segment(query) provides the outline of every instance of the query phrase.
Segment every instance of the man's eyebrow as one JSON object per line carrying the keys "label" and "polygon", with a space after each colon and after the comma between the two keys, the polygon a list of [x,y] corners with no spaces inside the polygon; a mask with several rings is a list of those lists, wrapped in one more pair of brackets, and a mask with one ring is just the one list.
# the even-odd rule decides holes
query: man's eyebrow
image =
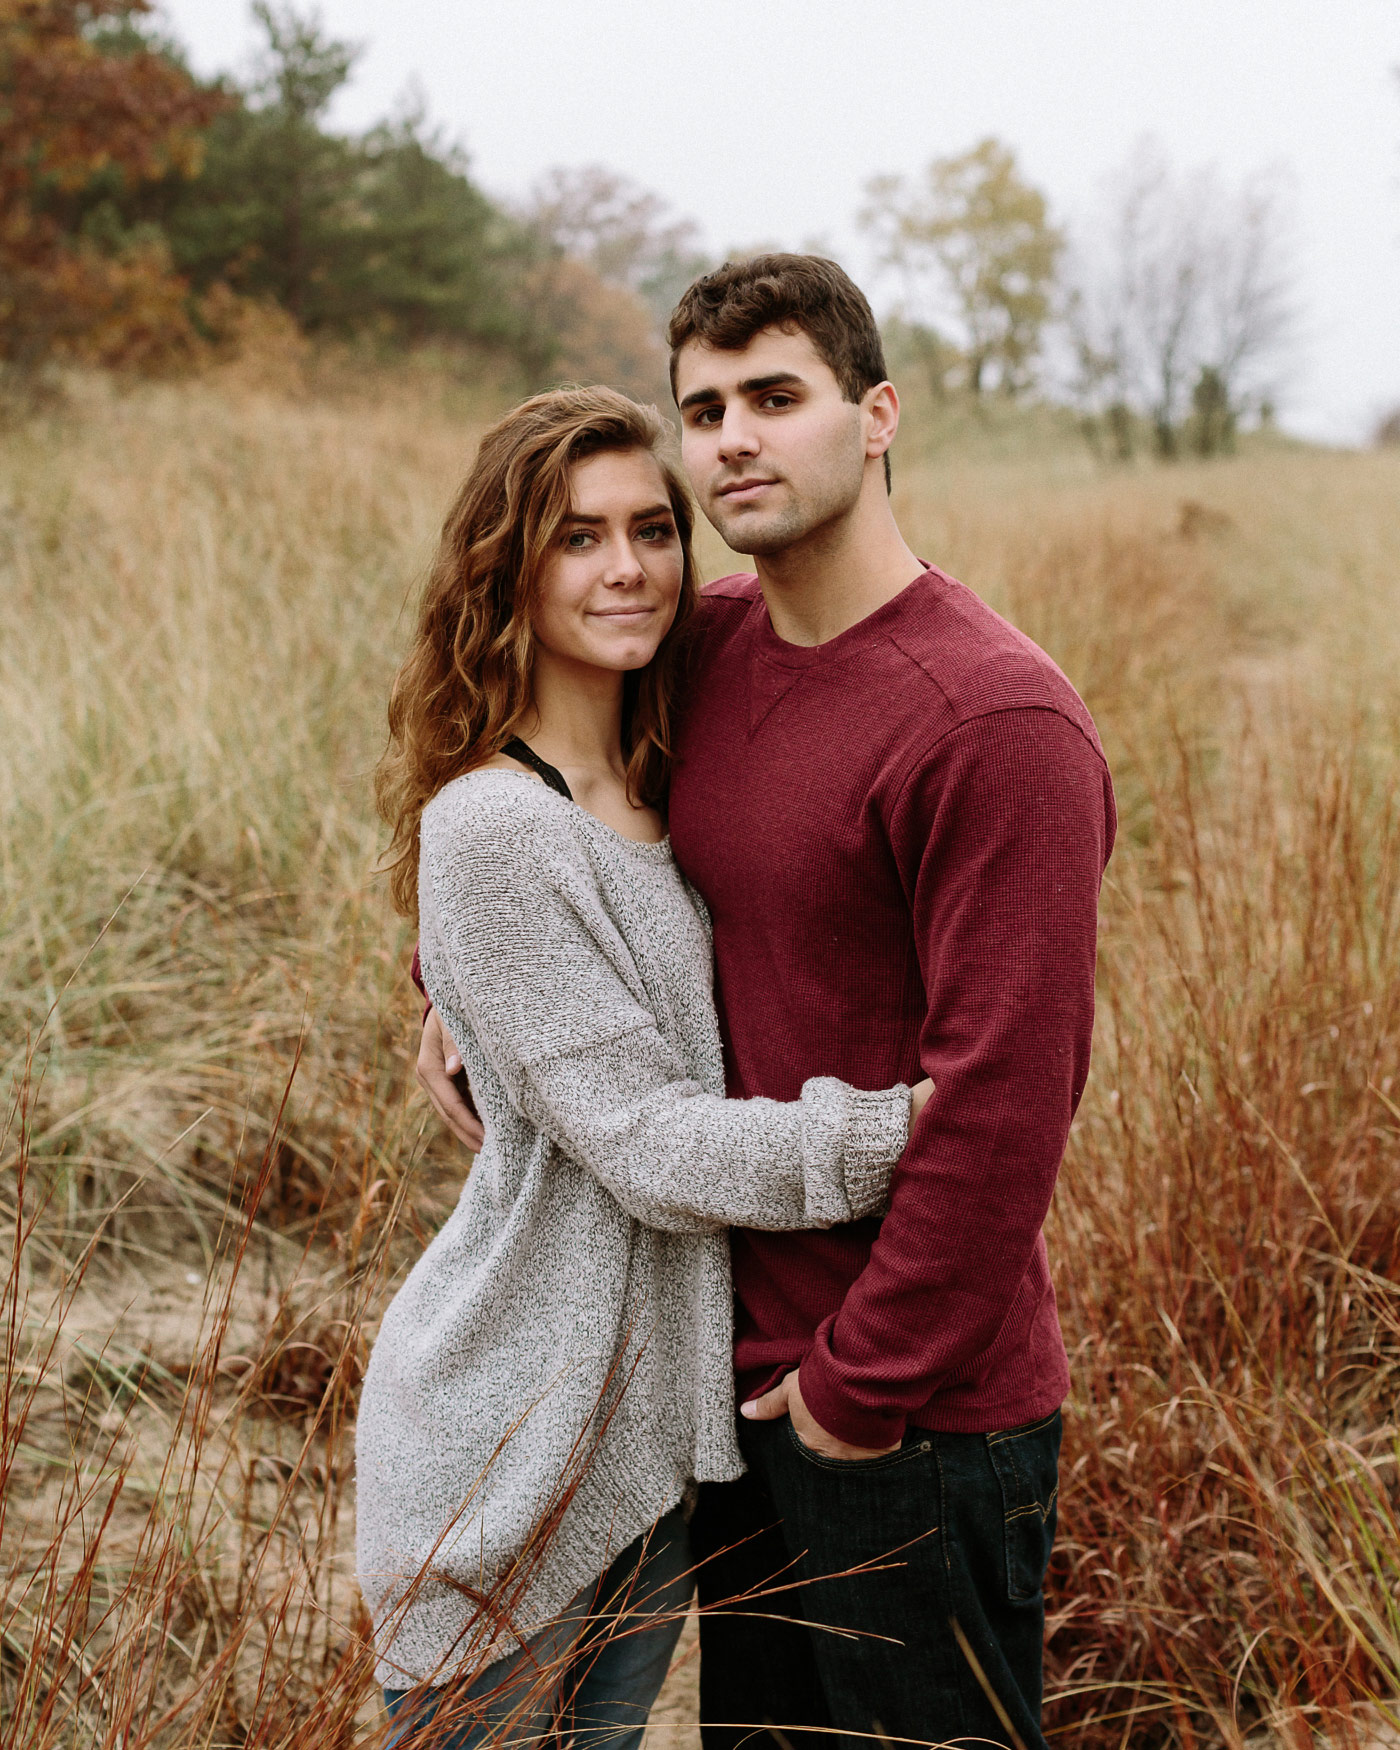
{"label": "man's eyebrow", "polygon": [[[784,371],[742,380],[737,386],[737,392],[746,395],[759,394],[781,387],[807,387],[807,381],[799,374],[792,371]],[[718,388],[709,387],[693,391],[682,399],[679,404],[680,411],[685,412],[696,406],[717,404],[723,400]]]}
{"label": "man's eyebrow", "polygon": [[740,392],[747,395],[766,392],[775,388],[786,386],[807,387],[806,381],[798,373],[791,371],[784,371],[744,380],[737,386]]}

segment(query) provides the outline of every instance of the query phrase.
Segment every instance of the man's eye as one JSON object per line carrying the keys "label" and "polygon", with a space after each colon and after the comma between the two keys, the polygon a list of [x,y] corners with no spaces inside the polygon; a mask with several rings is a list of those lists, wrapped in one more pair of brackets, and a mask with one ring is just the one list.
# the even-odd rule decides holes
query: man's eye
{"label": "man's eye", "polygon": [[694,425],[699,426],[711,426],[719,423],[722,417],[722,410],[715,408],[702,408],[694,415]]}
{"label": "man's eye", "polygon": [[765,408],[779,408],[794,404],[795,398],[785,393],[774,393],[764,398],[760,405]]}

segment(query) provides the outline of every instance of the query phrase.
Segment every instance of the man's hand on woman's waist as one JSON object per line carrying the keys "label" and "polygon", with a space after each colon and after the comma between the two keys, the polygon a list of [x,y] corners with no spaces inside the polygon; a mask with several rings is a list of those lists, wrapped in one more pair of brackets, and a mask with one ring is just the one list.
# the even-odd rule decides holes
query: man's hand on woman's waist
{"label": "man's hand on woman's waist", "polygon": [[457,1138],[474,1154],[484,1145],[484,1127],[464,1090],[466,1081],[461,1056],[435,1009],[429,1006],[425,1015],[416,1064],[416,1077],[439,1116]]}

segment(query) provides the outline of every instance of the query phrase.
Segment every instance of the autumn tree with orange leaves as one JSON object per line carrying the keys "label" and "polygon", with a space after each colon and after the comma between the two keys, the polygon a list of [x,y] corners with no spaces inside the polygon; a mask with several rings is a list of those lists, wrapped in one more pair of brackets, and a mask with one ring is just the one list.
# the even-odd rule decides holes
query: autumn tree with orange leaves
{"label": "autumn tree with orange leaves", "polygon": [[173,270],[168,248],[157,234],[103,241],[65,223],[65,205],[100,177],[129,188],[198,171],[201,133],[227,100],[219,92],[200,87],[186,71],[123,27],[150,10],[149,0],[0,0],[0,361],[19,372],[31,372],[53,358],[148,369],[180,362],[199,350],[185,280]]}
{"label": "autumn tree with orange leaves", "polygon": [[495,204],[472,180],[465,151],[432,125],[420,104],[358,135],[329,128],[326,116],[360,49],[329,37],[306,0],[256,0],[250,11],[265,40],[244,81],[227,74],[207,86],[190,74],[179,46],[156,35],[150,0],[0,0],[0,380],[28,388],[50,362],[158,371],[232,355],[259,326],[256,308],[310,337],[358,347],[368,356],[432,346],[513,366],[526,390],[566,376],[606,375],[644,395],[664,393],[664,356],[653,328],[667,290],[694,270],[686,225],[666,220],[662,202],[599,171],[552,179],[549,200],[524,213]]}

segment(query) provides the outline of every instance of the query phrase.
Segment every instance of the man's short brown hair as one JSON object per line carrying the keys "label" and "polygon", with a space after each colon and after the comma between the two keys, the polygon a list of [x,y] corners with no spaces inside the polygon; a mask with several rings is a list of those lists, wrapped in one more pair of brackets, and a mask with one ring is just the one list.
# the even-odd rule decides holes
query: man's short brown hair
{"label": "man's short brown hair", "polygon": [[692,339],[719,350],[741,350],[763,329],[773,327],[804,332],[837,379],[845,399],[856,404],[887,377],[882,341],[870,304],[857,285],[836,262],[813,254],[771,253],[727,264],[693,282],[680,298],[669,320],[670,376],[674,395],[678,353]]}

